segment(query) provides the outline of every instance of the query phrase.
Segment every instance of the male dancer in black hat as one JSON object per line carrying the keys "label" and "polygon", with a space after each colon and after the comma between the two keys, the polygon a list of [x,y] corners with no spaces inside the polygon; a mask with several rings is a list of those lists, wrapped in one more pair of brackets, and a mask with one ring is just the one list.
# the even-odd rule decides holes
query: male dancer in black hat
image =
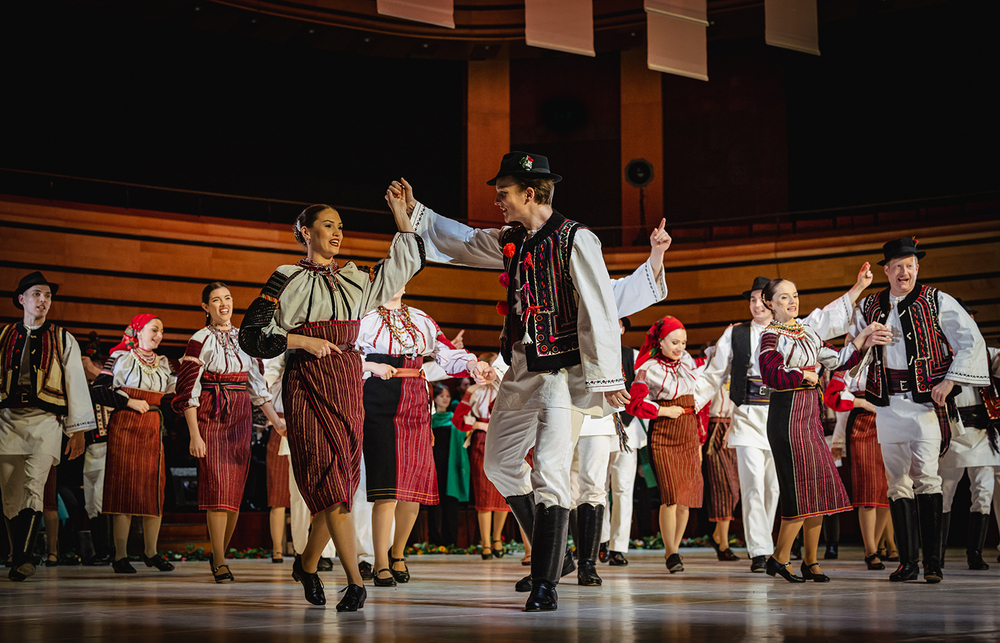
{"label": "male dancer in black hat", "polygon": [[[727,443],[728,447],[736,450],[745,536],[753,572],[764,572],[767,557],[773,552],[772,530],[779,497],[778,482],[767,434],[769,390],[762,385],[757,356],[762,333],[772,320],[772,312],[763,304],[762,291],[770,280],[758,275],[743,296],[749,303],[752,320],[728,327],[718,341],[714,355],[696,386],[695,405],[698,410],[709,403],[727,379],[731,377],[730,398],[736,406]],[[868,262],[861,267],[855,285],[846,293],[820,310],[815,310],[800,322],[810,326],[825,340],[844,334],[850,322],[854,304],[873,279]],[[727,543],[717,543],[723,549]]]}
{"label": "male dancer in black hat", "polygon": [[984,339],[975,323],[952,296],[918,282],[919,260],[925,255],[914,238],[902,238],[883,245],[884,259],[880,262],[889,281],[887,288],[862,300],[850,331],[855,336],[873,320],[891,327],[893,339],[888,345],[873,348],[861,366],[867,366],[866,399],[875,406],[877,432],[887,474],[891,516],[900,557],[900,567],[889,576],[892,581],[915,580],[918,576],[918,534],[923,548],[925,581],[935,584],[943,579],[941,563],[942,480],[938,472],[940,446],[950,441],[951,431],[947,407],[955,407],[950,399],[955,385],[981,387],[989,385],[988,361]]}
{"label": "male dancer in black hat", "polygon": [[23,322],[0,327],[0,486],[2,490],[3,510],[14,548],[9,579],[20,582],[34,574],[33,546],[42,517],[44,486],[50,470],[60,460],[61,430],[71,436],[66,452],[72,460],[82,454],[85,448],[83,431],[97,428],[78,343],[69,332],[45,320],[59,285],[49,283],[40,272],[34,272],[21,279],[13,297],[14,306],[24,311]]}
{"label": "male dancer in black hat", "polygon": [[[549,611],[557,609],[556,585],[562,571],[571,502],[570,476],[573,448],[584,415],[604,416],[628,402],[622,371],[617,309],[599,240],[590,230],[556,212],[552,206],[553,185],[562,178],[550,172],[546,157],[514,151],[503,156],[497,176],[487,182],[498,190],[495,201],[508,225],[498,230],[476,230],[438,215],[417,202],[412,213],[413,228],[424,239],[428,260],[502,270],[500,281],[508,289],[506,300],[498,303],[498,311],[505,317],[500,350],[510,366],[499,391],[487,435],[485,468],[488,476],[507,500],[521,525],[533,525],[531,578],[532,588],[525,606],[526,611]],[[530,486],[524,483],[527,466],[523,459],[532,444],[535,450]],[[408,189],[408,183],[394,187]]]}

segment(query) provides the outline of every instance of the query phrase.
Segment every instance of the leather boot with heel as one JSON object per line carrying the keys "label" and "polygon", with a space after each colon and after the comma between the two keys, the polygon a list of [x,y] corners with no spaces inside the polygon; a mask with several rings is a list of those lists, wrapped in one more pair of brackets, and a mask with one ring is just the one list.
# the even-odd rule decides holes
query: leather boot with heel
{"label": "leather boot with heel", "polygon": [[531,591],[525,605],[525,612],[555,611],[557,607],[557,595],[555,587],[561,574],[564,564],[569,516],[569,509],[557,506],[549,507],[540,504],[536,506],[532,539]]}
{"label": "leather boot with heel", "polygon": [[968,542],[966,553],[967,557],[968,566],[970,570],[975,570],[984,571],[989,569],[989,565],[983,560],[982,553],[989,525],[989,514],[985,514],[977,512],[972,512],[969,519]]}
{"label": "leather boot with heel", "polygon": [[582,586],[599,586],[603,583],[596,569],[596,564],[600,543],[600,530],[603,523],[603,516],[605,508],[603,505],[581,504],[576,508],[578,520],[577,533],[580,539],[577,547],[578,561],[578,584]]}
{"label": "leather boot with heel", "polygon": [[924,578],[927,583],[935,584],[943,581],[943,573],[940,562],[941,551],[943,494],[918,494],[916,498],[920,528],[920,537],[922,542],[924,571]]}
{"label": "leather boot with heel", "polygon": [[901,498],[897,500],[890,500],[890,512],[898,551],[899,565],[897,569],[890,574],[890,582],[901,582],[919,579],[919,553],[916,500],[911,498]]}

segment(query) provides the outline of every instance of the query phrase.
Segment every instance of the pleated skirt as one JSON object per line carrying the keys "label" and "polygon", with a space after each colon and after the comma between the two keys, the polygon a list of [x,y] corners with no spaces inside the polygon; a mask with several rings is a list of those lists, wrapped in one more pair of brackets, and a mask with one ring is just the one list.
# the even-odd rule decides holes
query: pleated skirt
{"label": "pleated skirt", "polygon": [[129,388],[124,388],[131,398],[144,400],[150,404],[150,410],[142,414],[130,409],[116,410],[111,416],[108,428],[108,447],[102,512],[109,514],[123,514],[154,517],[161,516],[165,497],[165,467],[163,445],[161,437],[162,416],[159,407],[163,393]]}
{"label": "pleated skirt", "polygon": [[710,521],[728,521],[733,519],[734,510],[740,496],[738,468],[735,449],[729,449],[723,445],[723,440],[732,420],[728,418],[711,418],[704,453],[704,472],[708,489],[708,512]]}
{"label": "pleated skirt", "polygon": [[888,484],[880,446],[877,439],[876,418],[874,413],[857,408],[852,410],[848,420],[847,432],[850,440],[850,450],[852,497],[854,507],[888,507]]}
{"label": "pleated skirt", "polygon": [[[660,417],[653,420],[649,440],[649,446],[653,461],[655,475],[660,492],[661,503],[665,505],[677,504],[691,508],[701,508],[703,500],[703,479],[701,470],[700,451],[701,447],[698,438],[698,417],[693,414],[685,414],[675,419]],[[667,406],[674,405],[690,408],[694,407],[694,396],[686,395],[673,400],[660,403]]]}
{"label": "pleated skirt", "polygon": [[249,392],[246,388],[248,373],[224,374],[205,373],[202,377],[202,391],[199,399],[198,416],[199,431],[206,444],[206,457],[198,459],[198,493],[199,509],[239,511],[245,488],[249,466],[252,431],[252,410]]}
{"label": "pleated skirt", "polygon": [[469,445],[467,449],[470,462],[471,478],[475,503],[475,510],[480,511],[511,511],[505,499],[495,486],[485,475],[484,468],[486,432],[477,430],[472,433]]}

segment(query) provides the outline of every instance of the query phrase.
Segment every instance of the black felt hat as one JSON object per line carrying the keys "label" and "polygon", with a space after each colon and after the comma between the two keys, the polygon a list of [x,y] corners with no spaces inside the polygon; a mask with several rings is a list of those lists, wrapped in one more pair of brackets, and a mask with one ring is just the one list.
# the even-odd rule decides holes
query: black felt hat
{"label": "black felt hat", "polygon": [[896,258],[908,256],[916,256],[918,260],[923,258],[927,253],[917,250],[917,246],[918,240],[913,237],[907,237],[887,242],[883,247],[884,259],[877,264],[883,266],[892,260]]}
{"label": "black felt hat", "polygon": [[59,285],[48,281],[40,271],[35,271],[22,278],[13,294],[13,304],[19,309],[23,310],[23,306],[19,301],[19,296],[32,287],[38,285],[47,285],[50,287],[52,296],[56,295]]}
{"label": "black felt hat", "polygon": [[968,315],[974,315],[979,312],[970,308],[966,302],[961,298],[955,296],[955,299],[965,311]]}
{"label": "black felt hat", "polygon": [[499,178],[509,176],[524,178],[531,178],[548,179],[556,183],[562,180],[562,176],[550,172],[548,160],[545,156],[518,151],[514,151],[503,156],[498,173],[495,177],[487,181],[487,185],[495,185]]}
{"label": "black felt hat", "polygon": [[771,280],[769,278],[761,276],[757,276],[754,280],[752,285],[750,289],[742,293],[743,299],[749,300],[752,292],[756,290],[761,290],[768,285]]}

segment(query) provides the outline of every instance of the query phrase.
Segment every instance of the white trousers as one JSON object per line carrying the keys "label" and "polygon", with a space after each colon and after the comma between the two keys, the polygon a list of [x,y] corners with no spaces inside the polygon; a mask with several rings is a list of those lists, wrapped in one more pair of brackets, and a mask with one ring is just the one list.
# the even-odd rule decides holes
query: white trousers
{"label": "white trousers", "polygon": [[374,551],[372,529],[372,515],[373,503],[367,501],[366,480],[366,470],[363,456],[361,462],[361,472],[359,485],[353,497],[351,512],[357,536],[357,549],[359,557],[374,557]]}
{"label": "white trousers", "polygon": [[942,479],[938,472],[938,465],[940,446],[940,440],[920,440],[918,441],[884,443],[880,444],[887,475],[889,500],[897,500],[903,498],[912,498],[916,495],[942,493]]}
{"label": "white trousers", "polygon": [[608,493],[608,473],[610,454],[612,443],[612,436],[602,435],[580,436],[574,453],[571,471],[571,490],[575,501],[573,507],[581,504],[602,505],[606,504]]}
{"label": "white trousers", "polygon": [[4,515],[9,519],[14,519],[24,508],[39,512],[43,511],[44,489],[50,470],[57,462],[50,454],[36,454],[26,455],[0,455],[0,493],[2,497]]}
{"label": "white trousers", "polygon": [[[311,515],[307,505],[296,484],[290,456],[282,456],[289,457],[290,520],[293,547],[296,554],[302,554],[308,540],[309,530],[311,523]],[[336,549],[331,539],[327,543],[322,553],[323,557],[332,558],[336,556]]]}
{"label": "white trousers", "polygon": [[632,522],[634,486],[637,468],[637,451],[633,449],[630,453],[619,450],[611,453],[608,470],[608,485],[611,495],[611,504],[610,511],[605,510],[601,542],[609,542],[609,550],[619,552],[627,552],[629,548]]}
{"label": "white trousers", "polygon": [[107,442],[88,445],[84,454],[83,477],[83,488],[85,503],[85,509],[89,518],[96,518],[102,511],[107,449]]}
{"label": "white trousers", "polygon": [[[567,408],[548,408],[539,410],[519,410],[495,411],[491,417],[485,445],[484,472],[504,497],[534,493],[534,502],[548,507],[557,506],[570,509],[574,506],[571,488],[571,470],[575,443],[578,438],[584,416]],[[533,446],[533,467],[529,467],[524,458]]]}
{"label": "white trousers", "polygon": [[977,467],[959,468],[940,468],[940,475],[942,480],[943,510],[946,514],[951,511],[952,504],[956,489],[964,473],[968,472],[970,482],[971,502],[970,513],[976,512],[988,515],[990,513],[994,495],[994,483],[995,471],[1000,469],[990,466],[981,466]]}
{"label": "white trousers", "polygon": [[744,529],[749,557],[769,556],[774,550],[772,534],[775,517],[779,501],[779,489],[772,451],[750,446],[736,446],[738,468]]}

